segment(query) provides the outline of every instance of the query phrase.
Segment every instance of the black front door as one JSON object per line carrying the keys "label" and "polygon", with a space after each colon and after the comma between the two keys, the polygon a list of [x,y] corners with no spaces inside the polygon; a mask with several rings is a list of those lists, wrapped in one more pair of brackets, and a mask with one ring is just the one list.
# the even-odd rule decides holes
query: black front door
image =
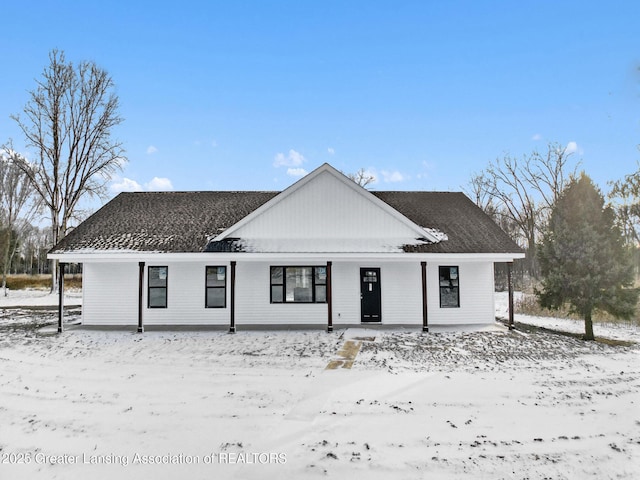
{"label": "black front door", "polygon": [[361,278],[361,322],[381,322],[381,300],[380,277],[380,268],[360,268]]}

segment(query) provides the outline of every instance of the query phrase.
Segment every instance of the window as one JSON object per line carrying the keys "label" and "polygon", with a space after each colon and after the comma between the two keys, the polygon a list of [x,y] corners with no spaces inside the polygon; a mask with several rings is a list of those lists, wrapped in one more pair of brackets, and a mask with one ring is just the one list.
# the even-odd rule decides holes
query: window
{"label": "window", "polygon": [[206,266],[206,295],[205,308],[226,308],[226,266]]}
{"label": "window", "polygon": [[440,308],[460,307],[459,292],[459,272],[457,266],[440,266],[439,271]]}
{"label": "window", "polygon": [[148,308],[167,308],[167,287],[168,267],[164,266],[150,266],[148,269]]}
{"label": "window", "polygon": [[325,266],[320,266],[316,267],[271,267],[270,275],[271,303],[326,303],[327,299],[327,270]]}

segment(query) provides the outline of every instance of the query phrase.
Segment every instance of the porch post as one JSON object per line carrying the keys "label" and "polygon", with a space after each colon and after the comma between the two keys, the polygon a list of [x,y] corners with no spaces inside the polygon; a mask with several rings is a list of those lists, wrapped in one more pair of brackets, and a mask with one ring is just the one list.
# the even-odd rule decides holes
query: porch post
{"label": "porch post", "polygon": [[427,264],[425,261],[421,261],[422,283],[422,292],[423,314],[423,321],[422,332],[429,332],[428,323],[428,313],[427,290],[427,274],[426,270]]}
{"label": "porch post", "polygon": [[64,277],[65,263],[59,262],[59,294],[58,323],[57,332],[62,334],[63,330],[64,304]]}
{"label": "porch post", "polygon": [[513,291],[512,272],[513,262],[507,262],[507,270],[508,292],[508,326],[509,330],[514,330],[514,300]]}
{"label": "porch post", "polygon": [[236,261],[231,261],[230,264],[230,326],[229,333],[236,333],[235,320],[235,290],[236,268]]}
{"label": "porch post", "polygon": [[145,262],[139,262],[139,287],[138,310],[138,326],[137,333],[144,333],[143,318],[143,308],[144,288],[143,290],[144,282],[144,272]]}
{"label": "porch post", "polygon": [[333,331],[332,316],[332,284],[331,280],[332,262],[328,260],[327,264],[326,269],[327,278],[326,276],[326,290],[327,288],[326,297],[328,310],[327,317],[327,332],[330,333]]}

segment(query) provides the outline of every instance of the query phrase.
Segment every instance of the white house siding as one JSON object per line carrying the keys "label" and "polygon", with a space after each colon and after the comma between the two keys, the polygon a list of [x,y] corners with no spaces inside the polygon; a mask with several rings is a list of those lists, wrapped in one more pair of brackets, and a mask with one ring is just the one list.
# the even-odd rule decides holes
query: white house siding
{"label": "white house siding", "polygon": [[[143,317],[145,325],[230,325],[230,263],[213,261],[199,262],[147,262],[145,266],[145,279],[143,291]],[[418,326],[422,324],[422,285],[420,260],[414,262],[368,261],[332,262],[333,322],[335,326],[361,324],[360,299],[360,268],[380,268],[382,315],[382,325],[402,324]],[[493,262],[460,262],[444,260],[440,262],[429,261],[427,269],[429,325],[479,324],[492,322],[494,318],[493,291]],[[239,258],[236,269],[236,325],[240,328],[244,325],[327,325],[327,304],[270,304],[270,266],[325,266],[325,261],[243,261]],[[83,279],[83,323],[87,325],[137,325],[138,299],[138,264],[134,262],[121,263],[85,263]],[[227,308],[205,308],[205,266],[227,266]],[[460,308],[440,308],[438,281],[440,265],[459,266],[460,288]],[[147,308],[147,279],[149,266],[168,266],[168,291],[167,308]]]}
{"label": "white house siding", "polygon": [[419,261],[408,263],[368,262],[334,263],[332,268],[333,302],[333,321],[336,326],[343,324],[361,324],[360,281],[360,268],[380,268],[381,299],[382,307],[382,324],[409,324],[422,325],[421,269]]}
{"label": "white house siding", "polygon": [[327,304],[296,304],[292,303],[286,304],[270,304],[270,266],[321,266],[327,263],[297,261],[293,262],[282,261],[266,262],[246,262],[238,261],[236,269],[236,324],[239,329],[244,325],[289,325],[293,324],[306,325],[327,325]]}
{"label": "white house siding", "polygon": [[[334,262],[332,266],[332,284],[333,322],[335,326],[361,323],[360,305],[360,268],[381,268],[380,276],[382,295],[382,324],[410,324],[421,325],[422,319],[421,274],[420,263]],[[238,261],[236,273],[236,326],[260,324],[275,325],[299,324],[323,326],[327,324],[327,304],[270,304],[270,266],[323,266],[327,263],[298,261],[294,262],[244,262]]]}
{"label": "white house siding", "polygon": [[[486,324],[495,321],[494,294],[494,271],[492,262],[450,262],[444,261],[439,263],[431,262],[427,265],[428,300],[429,324],[436,325],[477,324]],[[460,308],[441,308],[439,293],[439,265],[446,266],[459,266]]]}
{"label": "white house siding", "polygon": [[[333,323],[337,326],[341,324],[359,324],[361,320],[360,313],[360,266],[374,267],[377,265],[363,265],[356,263],[348,263],[336,262],[332,264],[332,291],[333,313]],[[384,278],[382,278],[382,285],[384,285]],[[381,271],[381,277],[385,276]]]}
{"label": "white house siding", "polygon": [[137,325],[138,299],[138,265],[134,263],[93,263],[85,262],[83,266],[83,306],[82,311],[83,325]]}
{"label": "white house siding", "polygon": [[[143,317],[145,325],[229,325],[230,319],[230,268],[227,262],[217,262],[214,260],[206,262],[162,262],[146,263],[145,268],[144,305]],[[205,276],[206,266],[227,266],[226,308],[205,308]],[[149,266],[168,266],[167,290],[167,308],[147,308],[147,283]]]}
{"label": "white house siding", "polygon": [[[380,245],[385,244],[384,240],[388,238],[397,249],[404,243],[414,241],[417,235],[416,231],[377,204],[375,197],[369,198],[367,192],[361,193],[351,185],[325,171],[302,189],[293,192],[265,211],[231,233],[230,236],[239,237],[249,245],[256,239],[271,239],[276,240],[271,247],[277,248],[280,242],[286,239],[288,251],[321,251],[322,243],[309,245],[309,241],[331,241],[331,247],[340,246],[340,240],[344,241],[345,248],[335,249],[331,251],[348,251],[355,245],[348,240],[355,239],[365,243],[371,239],[379,240]],[[356,244],[354,251],[363,251]],[[299,240],[292,245],[291,240]]]}
{"label": "white house siding", "polygon": [[382,264],[381,271],[382,305],[382,324],[403,324],[422,325],[422,282],[420,261],[413,263]]}

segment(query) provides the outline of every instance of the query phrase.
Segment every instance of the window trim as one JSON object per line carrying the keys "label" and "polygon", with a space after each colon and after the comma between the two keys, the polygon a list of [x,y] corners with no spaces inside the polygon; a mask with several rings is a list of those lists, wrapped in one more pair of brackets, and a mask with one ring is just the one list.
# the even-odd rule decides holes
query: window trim
{"label": "window trim", "polygon": [[[440,308],[460,308],[460,270],[459,265],[440,265],[438,268],[438,276],[439,298],[440,302],[439,303]],[[442,269],[450,269],[455,267],[457,271],[457,285],[451,285],[451,279],[449,279],[449,286],[444,286],[440,285],[440,281],[441,275],[440,273]],[[456,305],[443,305],[443,301],[442,290],[444,288],[456,289],[457,299]]]}
{"label": "window trim", "polygon": [[[205,268],[205,308],[218,309],[222,309],[227,308],[227,265],[206,265]],[[223,286],[215,286],[211,287],[207,285],[207,281],[208,271],[209,268],[214,268],[218,269],[220,268],[224,268],[224,274],[225,278]],[[224,289],[224,294],[223,296],[224,300],[224,304],[221,306],[208,306],[209,290],[211,289]]]}
{"label": "window trim", "polygon": [[[269,288],[270,304],[280,305],[281,304],[328,304],[327,298],[328,294],[327,289],[327,265],[271,265],[269,268]],[[311,278],[312,282],[311,287],[312,294],[311,301],[286,301],[286,272],[287,268],[311,268]],[[273,283],[272,276],[272,268],[283,268],[282,283]],[[282,286],[282,301],[274,301],[273,296],[273,286]],[[316,286],[325,286],[325,301],[317,301],[316,296]],[[316,282],[316,269],[323,268],[325,269],[325,279],[324,283]]]}
{"label": "window trim", "polygon": [[[147,308],[152,309],[157,309],[168,308],[168,266],[164,265],[149,265],[147,271]],[[150,277],[151,279],[150,270],[156,268],[162,268],[166,269],[165,287],[151,286]],[[164,306],[151,305],[151,293],[152,289],[164,289],[165,293],[165,302]]]}

